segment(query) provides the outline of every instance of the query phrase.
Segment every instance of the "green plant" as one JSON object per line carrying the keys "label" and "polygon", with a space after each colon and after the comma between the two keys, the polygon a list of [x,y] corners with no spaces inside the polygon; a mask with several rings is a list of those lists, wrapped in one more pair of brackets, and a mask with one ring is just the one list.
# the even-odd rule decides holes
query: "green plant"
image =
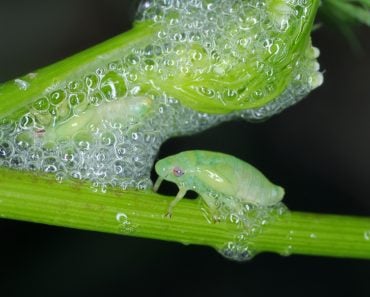
{"label": "green plant", "polygon": [[[18,149],[35,158],[31,165],[49,172],[57,172],[57,177],[62,183],[53,182],[53,187],[46,186],[52,181],[49,176],[2,169],[2,189],[0,207],[0,215],[4,217],[106,232],[110,232],[191,243],[209,245],[220,250],[228,257],[241,260],[263,251],[273,251],[285,254],[294,253],[369,258],[370,253],[369,232],[370,220],[343,216],[326,216],[289,212],[279,209],[269,215],[270,222],[261,228],[241,229],[239,225],[232,222],[209,224],[202,216],[198,202],[188,201],[178,207],[176,217],[170,220],[162,218],[168,203],[165,198],[149,192],[126,192],[116,188],[107,188],[107,184],[123,188],[150,188],[147,169],[152,164],[160,143],[165,139],[174,135],[192,133],[222,121],[241,116],[252,119],[269,116],[294,103],[312,89],[320,85],[322,79],[315,62],[317,54],[311,46],[309,35],[319,1],[312,1],[305,20],[299,30],[290,30],[281,32],[282,44],[289,44],[283,56],[275,60],[268,50],[251,57],[250,63],[226,48],[225,54],[217,52],[209,56],[205,55],[206,50],[196,42],[187,47],[177,46],[174,50],[181,61],[192,62],[190,69],[177,69],[172,63],[173,56],[162,60],[166,73],[153,71],[162,69],[153,56],[162,56],[163,51],[158,53],[152,42],[161,30],[161,22],[176,20],[173,15],[162,17],[157,11],[143,10],[147,15],[131,31],[75,56],[26,76],[4,84],[0,87],[3,140],[9,135],[13,136]],[[111,121],[108,126],[120,125],[126,135],[149,141],[153,151],[133,154],[144,158],[135,161],[141,164],[114,163],[114,173],[124,181],[115,178],[106,183],[96,174],[89,182],[69,181],[65,175],[69,168],[74,168],[76,160],[75,145],[80,152],[85,152],[96,144],[96,139],[87,133],[74,133],[73,137],[64,132],[50,141],[46,134],[54,135],[53,129],[75,124],[77,119],[86,126],[92,125],[101,130],[102,126],[96,125],[91,115],[106,107],[118,98],[150,95],[153,99],[149,105],[154,110],[162,110],[169,107],[174,111],[166,122],[154,113],[132,112],[128,121]],[[292,12],[284,1],[265,1],[271,6],[265,11],[270,17],[270,24],[284,24]],[[112,147],[126,142],[119,142],[117,134],[109,134],[109,127],[99,136],[99,152],[94,156],[104,163]],[[177,117],[184,114],[197,119],[204,112],[209,113],[206,125],[202,126],[201,119],[189,130]],[[18,156],[7,159],[2,165],[26,168],[24,157]],[[184,105],[167,105],[157,98],[169,96],[177,99]],[[7,141],[1,143],[1,152],[7,154],[16,148]],[[152,135],[145,132],[153,127],[166,130],[165,136]],[[117,72],[123,69],[131,69],[126,81]],[[271,65],[259,72],[260,61],[270,61]],[[175,25],[174,40],[181,42],[182,35],[176,35],[179,27]],[[29,153],[36,142],[43,151]],[[235,26],[227,27],[226,33],[235,34]],[[243,112],[228,113],[246,107],[251,114]],[[287,66],[298,61],[302,68],[292,68]],[[120,148],[120,152],[134,149],[137,145]],[[124,174],[128,166],[134,166],[134,172]],[[72,174],[78,179],[80,174],[89,174],[80,170]],[[53,157],[56,151],[63,154],[60,160]],[[73,148],[62,138],[72,138]],[[143,50],[142,56],[134,55],[137,48]],[[233,72],[223,68],[230,64],[234,65]],[[203,70],[211,66],[214,71],[204,74]],[[297,75],[305,77],[297,82],[292,79]],[[48,156],[40,161],[38,156],[46,152]],[[164,122],[166,128],[156,126],[159,121]],[[362,19],[366,19],[366,10],[361,10]],[[156,17],[162,18],[158,23],[150,20]],[[22,125],[22,134],[17,130],[16,125]],[[267,42],[264,47],[271,50],[272,45]],[[128,108],[127,102],[122,102],[123,108]],[[132,174],[133,181],[126,178]],[[95,86],[99,80],[99,91]],[[337,225],[346,226],[338,230]],[[140,168],[147,168],[143,174]],[[156,73],[164,74],[158,78]],[[68,169],[60,171],[61,166]],[[175,75],[181,70],[181,76]]]}

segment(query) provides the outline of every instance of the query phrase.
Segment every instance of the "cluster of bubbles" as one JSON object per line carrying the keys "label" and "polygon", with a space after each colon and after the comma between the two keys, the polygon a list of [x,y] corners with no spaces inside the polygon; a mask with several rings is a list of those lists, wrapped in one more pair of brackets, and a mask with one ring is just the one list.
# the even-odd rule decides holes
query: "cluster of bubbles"
{"label": "cluster of bubbles", "polygon": [[[54,173],[59,181],[70,177],[80,179],[89,180],[95,189],[105,191],[108,186],[120,187],[124,189],[147,189],[151,188],[150,172],[160,146],[168,138],[175,135],[187,134],[203,130],[220,122],[223,118],[201,114],[180,105],[178,101],[171,98],[150,96],[144,97],[124,97],[108,103],[105,97],[100,104],[87,104],[88,110],[77,111],[71,100],[76,95],[65,89],[56,92],[69,100],[63,100],[54,106],[53,100],[55,92],[41,99],[46,109],[41,110],[33,108],[22,116],[19,121],[4,121],[0,128],[0,166]],[[55,126],[49,125],[49,121],[54,122],[56,117],[62,117],[61,113],[52,114],[59,109],[72,114],[64,122],[60,122]],[[96,98],[82,92],[88,101]],[[124,118],[111,116],[113,111],[120,114]]]}
{"label": "cluster of bubbles", "polygon": [[[201,81],[202,76],[210,72],[222,75],[247,62],[242,60],[240,51],[249,52],[262,58],[250,67],[265,74],[264,78],[274,84],[274,77],[279,74],[273,72],[272,61],[263,61],[263,53],[255,54],[259,49],[276,51],[276,57],[287,54],[287,49],[264,30],[258,35],[248,35],[248,31],[255,30],[270,17],[265,7],[265,1],[154,0],[141,2],[138,15],[139,23],[149,20],[163,25],[154,37],[149,38],[147,43],[132,46],[123,56],[87,73],[77,80],[70,81],[52,88],[26,108],[18,119],[1,119],[0,132],[0,166],[20,169],[53,173],[59,181],[70,178],[89,180],[94,191],[106,191],[107,187],[119,187],[123,189],[151,189],[150,172],[161,144],[170,137],[196,133],[225,121],[238,118],[254,121],[265,119],[281,111],[301,99],[312,89],[321,84],[322,78],[316,62],[318,51],[309,45],[305,54],[298,58],[295,63],[291,82],[283,93],[275,99],[262,107],[229,113],[224,115],[199,112],[182,104],[181,98],[173,98],[161,84],[179,75]],[[239,239],[227,245],[222,252],[227,257],[240,260],[251,255],[241,243],[248,234],[242,232]],[[243,218],[242,226],[257,220],[248,219],[254,212],[245,207],[240,214],[223,211],[221,220],[239,221]],[[289,28],[289,17],[285,13],[274,17],[270,23],[283,32]],[[235,90],[227,89],[226,96],[205,88],[199,88],[199,92],[221,100],[234,97]],[[27,90],[29,83],[17,78],[14,82],[21,90]],[[270,210],[259,211],[259,222],[265,221],[270,215]],[[260,90],[254,95],[263,97],[266,90]],[[238,74],[248,79],[248,72]],[[287,3],[298,2],[292,0]]]}
{"label": "cluster of bubbles", "polygon": [[[317,50],[309,47],[306,54],[297,61],[294,69],[294,78],[287,89],[276,99],[262,107],[221,115],[202,113],[183,106],[177,99],[169,96],[166,92],[155,86],[156,81],[165,81],[168,76],[174,75],[184,67],[197,67],[190,61],[201,60],[201,54],[194,49],[187,48],[193,40],[199,41],[205,47],[209,44],[210,50],[217,48],[217,52],[221,53],[220,45],[224,45],[223,52],[228,56],[222,58],[225,67],[237,67],[233,64],[226,64],[225,59],[231,58],[227,51],[225,46],[235,39],[235,34],[246,33],[239,27],[229,28],[228,24],[235,26],[234,18],[241,20],[244,13],[250,11],[242,6],[249,5],[254,13],[258,4],[251,1],[215,1],[144,1],[139,10],[142,19],[150,18],[157,22],[163,22],[170,15],[169,26],[148,44],[132,48],[127,55],[118,60],[110,62],[78,80],[68,82],[63,86],[48,93],[34,102],[18,121],[4,121],[0,128],[0,165],[30,170],[39,170],[55,173],[60,180],[67,177],[91,180],[95,187],[118,186],[124,188],[148,189],[151,185],[149,174],[160,144],[170,137],[199,132],[221,122],[240,117],[250,121],[265,119],[298,101],[314,87],[313,75],[318,73],[318,66],[314,59],[318,56]],[[148,78],[148,74],[154,71],[160,76],[155,80],[142,81],[138,78]],[[208,61],[200,65],[206,67],[221,67],[219,63]],[[29,86],[16,78],[15,82],[22,90]],[[206,70],[199,68],[195,73],[201,75]],[[211,30],[210,23],[219,25]],[[143,86],[150,81],[152,87]]]}
{"label": "cluster of bubbles", "polygon": [[265,226],[287,212],[286,206],[281,202],[268,206],[257,205],[243,201],[235,197],[220,193],[210,190],[208,194],[215,202],[215,209],[212,213],[204,201],[202,201],[201,211],[209,223],[226,222],[237,225],[238,231],[233,239],[225,243],[218,251],[222,255],[227,258],[236,261],[244,261],[252,259],[256,255],[256,251],[249,245],[250,240],[262,233]]}
{"label": "cluster of bubbles", "polygon": [[138,51],[135,58],[142,63],[140,76],[152,78],[147,68],[159,78],[158,82],[159,88],[167,83],[167,93],[177,95],[183,104],[197,109],[198,101],[206,97],[209,104],[217,102],[225,111],[249,108],[266,98],[279,96],[279,89],[284,80],[289,81],[285,92],[265,108],[257,109],[247,112],[246,118],[255,117],[264,118],[277,112],[294,103],[322,83],[322,74],[318,72],[319,66],[315,60],[319,52],[312,47],[309,41],[299,49],[295,48],[303,23],[309,18],[311,1],[275,1],[278,5],[273,5],[273,1],[252,0],[248,1],[239,0],[225,1],[193,0],[184,1],[172,0],[151,0],[141,2],[139,9],[139,22],[150,21],[158,28],[157,38],[142,52]]}
{"label": "cluster of bubbles", "polygon": [[[245,106],[243,95],[248,94],[248,102],[257,102],[275,92],[281,80],[281,76],[289,76],[289,82],[283,92],[270,102],[260,107],[246,109],[223,116],[217,116],[218,119],[227,120],[240,117],[249,121],[263,120],[298,102],[312,90],[322,84],[323,78],[316,60],[320,52],[309,43],[298,53],[292,54],[294,30],[302,25],[309,12],[309,1],[292,0],[288,1],[276,1],[277,5],[271,5],[272,1],[251,0],[247,1],[238,0],[224,1],[190,0],[186,1],[170,0],[151,0],[140,2],[138,21],[151,21],[159,27],[158,36],[142,53],[138,52],[137,60],[152,65],[150,70],[164,83],[172,85],[183,92],[179,102],[191,107],[193,98],[186,98],[194,89],[201,96],[217,101],[223,105],[237,106],[236,102],[240,102],[240,106]],[[210,213],[207,206],[202,209],[209,222],[220,221],[229,221],[239,226],[240,231],[234,240],[227,243],[219,252],[228,258],[239,261],[247,260],[253,257],[255,253],[248,244],[248,239],[259,234],[265,225],[275,217],[284,213],[286,209],[282,202],[270,207],[260,207],[238,201],[233,197],[218,197],[221,193],[211,193],[217,203],[217,217]],[[282,61],[287,60],[290,54],[291,59],[286,67],[290,71],[279,73]],[[141,75],[150,78],[144,65]],[[258,76],[260,87],[254,81],[254,76]],[[233,201],[235,205],[230,208],[230,204],[227,200]],[[207,114],[207,119],[213,119],[213,115]],[[187,81],[187,87],[183,86],[183,81]],[[230,82],[228,87],[224,79]],[[158,83],[158,88],[162,88],[162,84]],[[287,39],[283,38],[285,32]]]}

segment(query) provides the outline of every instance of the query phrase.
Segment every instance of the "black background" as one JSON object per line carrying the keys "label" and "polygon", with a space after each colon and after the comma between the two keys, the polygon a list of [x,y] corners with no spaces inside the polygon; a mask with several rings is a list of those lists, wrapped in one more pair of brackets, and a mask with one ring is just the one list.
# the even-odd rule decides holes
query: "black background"
{"label": "black background", "polygon": [[[299,256],[284,257],[271,254],[263,254],[246,263],[236,263],[225,260],[214,251],[208,248],[67,229],[13,221],[0,220],[0,297],[25,296],[123,296],[148,294],[152,296],[264,296],[268,294],[291,296],[370,296],[370,261]],[[224,124],[198,135],[170,140],[161,148],[160,157],[189,149],[207,149],[232,154],[253,164],[288,191],[284,200],[290,209],[302,211],[370,216],[370,29],[360,28],[357,32],[363,48],[363,54],[355,54],[342,36],[324,26],[313,34],[313,43],[321,49],[320,64],[325,73],[325,83],[299,104],[264,123],[252,124],[240,121]],[[44,1],[0,0],[0,81],[5,81],[47,65],[100,42],[129,28],[134,16],[136,2],[123,0],[93,1],[82,0]],[[169,187],[170,194],[176,190]]]}

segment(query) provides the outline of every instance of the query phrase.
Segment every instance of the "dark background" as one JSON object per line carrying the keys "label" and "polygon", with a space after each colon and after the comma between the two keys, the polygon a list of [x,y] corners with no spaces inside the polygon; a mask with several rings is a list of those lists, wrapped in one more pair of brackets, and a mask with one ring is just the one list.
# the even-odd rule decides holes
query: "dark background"
{"label": "dark background", "polygon": [[[370,261],[299,256],[284,257],[271,254],[263,254],[246,263],[236,263],[225,260],[214,251],[208,248],[60,228],[13,221],[0,220],[0,297],[25,296],[124,296],[148,294],[152,296],[264,296],[268,294],[291,296],[370,296]],[[163,156],[188,149],[207,149],[229,153],[251,162],[288,191],[284,200],[290,209],[313,212],[370,216],[370,29],[360,28],[357,32],[363,48],[363,54],[355,54],[340,34],[324,26],[313,34],[314,44],[321,49],[320,64],[325,73],[325,84],[312,93],[301,103],[264,123],[254,124],[243,122],[227,123],[196,136],[169,140],[159,154]],[[127,30],[132,22],[136,5],[135,1],[111,0],[106,1],[88,0],[40,1],[0,0],[0,81],[8,80],[54,62]]]}

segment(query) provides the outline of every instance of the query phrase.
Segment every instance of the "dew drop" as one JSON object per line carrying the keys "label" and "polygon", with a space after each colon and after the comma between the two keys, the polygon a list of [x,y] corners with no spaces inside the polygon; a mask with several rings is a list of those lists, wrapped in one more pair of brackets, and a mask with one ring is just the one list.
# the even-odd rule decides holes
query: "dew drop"
{"label": "dew drop", "polygon": [[20,79],[15,79],[14,81],[16,85],[17,85],[19,89],[24,91],[28,89],[30,87],[30,83],[24,80]]}
{"label": "dew drop", "polygon": [[311,233],[310,236],[311,239],[316,239],[317,237],[317,235],[315,233]]}
{"label": "dew drop", "polygon": [[286,247],[281,253],[282,256],[290,256],[293,252],[293,246],[291,245],[287,245]]}

